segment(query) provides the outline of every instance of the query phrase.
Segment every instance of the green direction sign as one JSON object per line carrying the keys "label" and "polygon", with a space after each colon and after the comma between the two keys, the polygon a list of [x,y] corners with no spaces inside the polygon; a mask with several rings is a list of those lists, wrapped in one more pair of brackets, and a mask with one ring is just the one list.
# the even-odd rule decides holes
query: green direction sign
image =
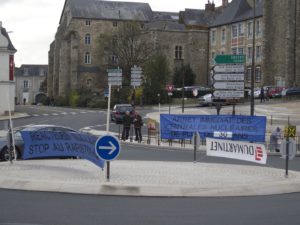
{"label": "green direction sign", "polygon": [[217,64],[244,64],[245,62],[245,55],[217,55],[214,60],[215,60],[216,65]]}

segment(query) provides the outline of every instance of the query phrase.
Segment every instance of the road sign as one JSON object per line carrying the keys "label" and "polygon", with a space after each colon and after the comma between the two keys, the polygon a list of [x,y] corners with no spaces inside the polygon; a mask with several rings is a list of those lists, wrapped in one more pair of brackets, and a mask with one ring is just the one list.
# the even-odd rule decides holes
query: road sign
{"label": "road sign", "polygon": [[100,137],[96,142],[95,147],[95,151],[98,157],[104,160],[109,161],[113,160],[117,158],[121,150],[121,147],[118,138],[112,135],[107,135]]}
{"label": "road sign", "polygon": [[212,78],[216,81],[244,81],[244,74],[242,73],[233,73],[231,74],[227,73],[223,74],[217,73],[218,74],[214,74]]}
{"label": "road sign", "polygon": [[166,85],[166,89],[168,92],[172,92],[174,88],[174,85],[168,84]]}
{"label": "road sign", "polygon": [[238,90],[217,90],[213,92],[213,96],[216,98],[226,99],[243,98],[244,96],[244,91]]}
{"label": "road sign", "polygon": [[107,70],[108,74],[108,84],[115,86],[121,86],[122,84],[122,69],[109,69]]}
{"label": "road sign", "polygon": [[245,55],[217,55],[214,60],[216,62],[214,63],[221,64],[244,64],[245,62]]}
{"label": "road sign", "polygon": [[214,88],[217,89],[223,89],[240,90],[244,90],[244,82],[215,82],[213,85]]}
{"label": "road sign", "polygon": [[217,73],[244,73],[244,65],[242,64],[235,65],[231,64],[222,64],[220,65],[216,65],[214,68],[214,72]]}
{"label": "road sign", "polygon": [[[289,160],[293,159],[295,156],[297,151],[297,147],[296,142],[295,140],[289,140]],[[285,160],[286,157],[286,150],[287,142],[286,140],[282,140],[280,147],[280,151],[281,155]]]}
{"label": "road sign", "polygon": [[296,126],[287,126],[289,127],[285,127],[284,132],[284,137],[296,137]]}

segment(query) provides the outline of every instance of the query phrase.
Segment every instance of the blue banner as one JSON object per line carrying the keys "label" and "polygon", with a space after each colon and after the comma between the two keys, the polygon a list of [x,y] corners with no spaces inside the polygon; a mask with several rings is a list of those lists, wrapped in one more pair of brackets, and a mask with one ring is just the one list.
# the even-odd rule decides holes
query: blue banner
{"label": "blue banner", "polygon": [[195,132],[199,132],[201,138],[204,139],[208,137],[226,139],[244,141],[265,143],[266,120],[266,116],[245,116],[211,115],[180,115],[160,114],[161,130],[161,139],[191,139]]}
{"label": "blue banner", "polygon": [[95,150],[95,144],[97,140],[97,137],[90,135],[81,133],[65,132],[41,131],[22,131],[21,134],[24,141],[23,159],[39,158],[56,157],[79,157],[90,161],[102,168],[104,167],[105,161],[101,159],[96,155]]}

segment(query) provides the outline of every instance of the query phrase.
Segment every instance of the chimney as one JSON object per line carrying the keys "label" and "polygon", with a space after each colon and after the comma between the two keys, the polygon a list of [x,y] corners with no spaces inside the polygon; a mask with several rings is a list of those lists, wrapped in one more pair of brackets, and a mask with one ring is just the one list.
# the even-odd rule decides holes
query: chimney
{"label": "chimney", "polygon": [[222,6],[225,7],[228,5],[228,0],[222,0]]}
{"label": "chimney", "polygon": [[211,11],[211,12],[215,11],[215,7],[214,0],[211,4],[210,0],[208,0],[208,2],[209,3],[205,4],[205,11]]}

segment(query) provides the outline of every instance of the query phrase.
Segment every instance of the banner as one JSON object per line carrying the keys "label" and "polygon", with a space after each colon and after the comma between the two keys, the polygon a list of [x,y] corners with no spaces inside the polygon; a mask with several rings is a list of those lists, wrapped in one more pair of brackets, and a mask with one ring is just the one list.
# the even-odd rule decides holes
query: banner
{"label": "banner", "polygon": [[79,157],[90,161],[103,169],[105,162],[96,155],[95,150],[95,144],[97,140],[97,137],[86,134],[69,132],[38,131],[37,131],[21,131],[21,134],[24,141],[23,159],[39,158],[60,157]]}
{"label": "banner", "polygon": [[261,164],[266,164],[267,158],[267,152],[265,146],[261,144],[257,144],[246,142],[242,142],[226,140],[216,139],[207,138],[206,141],[207,156],[212,156],[229,158],[247,161],[253,162]]}
{"label": "banner", "polygon": [[214,138],[237,140],[241,141],[258,142],[265,143],[266,120],[266,116],[248,116],[208,115],[180,115],[160,114],[161,130],[161,139],[191,139],[194,132],[199,132],[201,138],[204,139],[209,137]]}

